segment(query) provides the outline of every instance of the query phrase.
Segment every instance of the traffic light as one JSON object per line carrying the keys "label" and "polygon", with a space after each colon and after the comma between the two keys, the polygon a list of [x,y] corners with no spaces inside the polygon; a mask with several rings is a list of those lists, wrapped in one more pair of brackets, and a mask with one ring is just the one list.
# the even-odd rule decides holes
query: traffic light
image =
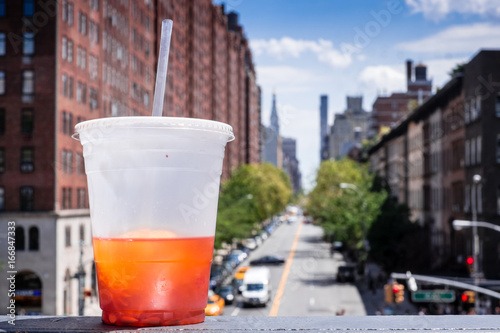
{"label": "traffic light", "polygon": [[472,273],[473,271],[474,258],[471,256],[470,256],[466,258],[466,262],[468,270]]}
{"label": "traffic light", "polygon": [[394,298],[393,287],[391,284],[387,284],[384,286],[384,290],[385,302],[389,304],[390,304],[394,302]]}
{"label": "traffic light", "polygon": [[392,289],[394,296],[394,302],[398,304],[403,302],[404,300],[404,285],[396,283],[394,283],[392,287]]}
{"label": "traffic light", "polygon": [[471,291],[467,290],[469,291],[464,291],[461,296],[461,301],[464,303],[474,303],[475,301],[475,292]]}

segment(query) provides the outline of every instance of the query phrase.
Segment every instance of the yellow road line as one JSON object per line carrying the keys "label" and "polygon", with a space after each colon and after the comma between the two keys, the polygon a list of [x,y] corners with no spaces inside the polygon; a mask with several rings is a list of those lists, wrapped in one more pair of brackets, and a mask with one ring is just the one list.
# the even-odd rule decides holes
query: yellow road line
{"label": "yellow road line", "polygon": [[273,317],[277,316],[281,301],[290,270],[295,251],[303,224],[301,223],[298,228],[286,263],[278,288],[276,295],[271,308],[269,316]]}

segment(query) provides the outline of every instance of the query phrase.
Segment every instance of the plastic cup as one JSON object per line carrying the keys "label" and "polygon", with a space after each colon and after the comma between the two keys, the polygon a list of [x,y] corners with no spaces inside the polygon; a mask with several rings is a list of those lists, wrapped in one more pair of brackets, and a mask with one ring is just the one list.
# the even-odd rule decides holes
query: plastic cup
{"label": "plastic cup", "polygon": [[234,139],[231,126],[214,121],[185,118],[151,117],[118,117],[91,120],[76,124],[74,138],[81,140],[87,177],[94,252],[103,323],[130,326],[150,326],[192,324],[204,321],[215,231],[220,178],[226,142]]}

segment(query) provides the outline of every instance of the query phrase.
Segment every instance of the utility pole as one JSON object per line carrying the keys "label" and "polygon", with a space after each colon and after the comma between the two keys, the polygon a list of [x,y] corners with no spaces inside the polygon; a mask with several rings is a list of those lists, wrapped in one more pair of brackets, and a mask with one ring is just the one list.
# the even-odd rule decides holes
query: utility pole
{"label": "utility pole", "polygon": [[83,250],[84,242],[80,240],[80,249],[79,264],[77,273],[76,273],[71,277],[77,279],[78,279],[78,300],[79,308],[78,315],[83,317],[84,313],[84,304],[85,300],[84,295],[84,286],[86,273],[85,272],[83,264]]}
{"label": "utility pole", "polygon": [[[473,233],[473,275],[474,285],[477,287],[479,283],[480,274],[479,269],[479,238],[477,228],[477,211],[477,204],[478,206],[477,197],[477,186],[481,181],[481,176],[477,174],[473,176],[472,196],[472,211]],[[479,311],[480,304],[478,295],[477,294],[474,301],[475,303],[475,307],[476,315]]]}

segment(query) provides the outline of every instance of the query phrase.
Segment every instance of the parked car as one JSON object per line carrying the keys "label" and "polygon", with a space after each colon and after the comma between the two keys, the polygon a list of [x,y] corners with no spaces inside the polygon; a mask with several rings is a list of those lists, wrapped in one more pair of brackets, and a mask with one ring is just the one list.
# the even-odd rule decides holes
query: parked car
{"label": "parked car", "polygon": [[231,285],[224,285],[222,286],[216,290],[216,293],[224,299],[226,305],[227,304],[232,304],[235,298],[235,296],[234,287]]}
{"label": "parked car", "polygon": [[243,245],[251,250],[252,250],[256,249],[258,245],[257,244],[254,238],[248,238],[242,241]]}
{"label": "parked car", "polygon": [[208,296],[207,305],[205,309],[205,315],[210,316],[215,316],[222,315],[224,311],[225,302],[223,298],[220,296],[214,293],[213,291],[209,290]]}
{"label": "parked car", "polygon": [[282,264],[286,261],[283,257],[276,255],[267,255],[254,260],[250,261],[250,265],[277,265]]}
{"label": "parked car", "polygon": [[355,282],[356,267],[353,265],[344,265],[338,267],[337,277],[337,281],[340,282]]}

